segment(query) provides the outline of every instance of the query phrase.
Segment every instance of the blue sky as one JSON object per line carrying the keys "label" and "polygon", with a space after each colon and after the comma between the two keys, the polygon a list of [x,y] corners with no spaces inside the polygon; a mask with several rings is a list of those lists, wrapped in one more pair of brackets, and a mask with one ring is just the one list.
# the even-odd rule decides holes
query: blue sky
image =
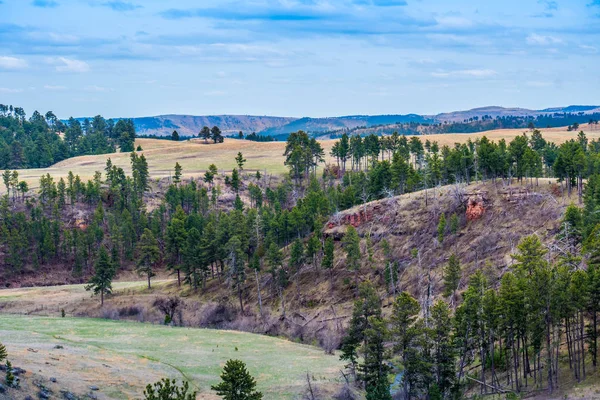
{"label": "blue sky", "polygon": [[600,0],[505,0],[501,2],[457,0],[259,0],[242,1],[74,0],[0,0],[0,103],[24,106],[27,112],[52,110],[60,117],[102,114],[108,117],[141,116],[164,114],[247,114],[315,117],[353,114],[434,113],[491,105],[543,108],[558,105],[600,103]]}

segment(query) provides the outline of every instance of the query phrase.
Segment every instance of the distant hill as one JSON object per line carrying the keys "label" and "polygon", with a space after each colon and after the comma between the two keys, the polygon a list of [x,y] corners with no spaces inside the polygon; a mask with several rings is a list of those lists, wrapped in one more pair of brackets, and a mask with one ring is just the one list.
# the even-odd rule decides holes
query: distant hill
{"label": "distant hill", "polygon": [[134,118],[133,119],[138,135],[149,135],[164,136],[169,135],[176,129],[181,136],[197,136],[202,127],[207,126],[209,127],[218,126],[226,135],[236,133],[241,130],[245,133],[258,132],[277,127],[284,126],[296,120],[297,118],[261,116],[235,115],[203,116],[177,115],[160,115],[162,116]]}
{"label": "distant hill", "polygon": [[388,115],[366,116],[349,116],[322,118],[311,118],[307,117],[298,119],[283,126],[270,128],[260,133],[277,137],[287,136],[289,133],[301,130],[315,134],[336,131],[343,129],[353,129],[359,127],[370,127],[378,125],[384,125],[413,122],[423,123],[434,122],[432,119],[422,116],[414,114],[407,115]]}
{"label": "distant hill", "polygon": [[565,107],[548,108],[541,110],[534,110],[522,108],[508,108],[496,106],[482,107],[469,110],[444,113],[433,115],[403,114],[381,115],[354,115],[335,117],[317,118],[305,117],[301,118],[289,117],[237,115],[196,116],[188,115],[165,115],[133,118],[138,134],[142,136],[166,136],[171,134],[173,130],[177,130],[180,136],[196,136],[203,126],[219,126],[226,135],[231,135],[241,131],[247,134],[255,132],[265,135],[270,135],[279,139],[284,139],[292,132],[303,130],[317,136],[341,130],[411,123],[427,124],[449,122],[460,122],[476,117],[480,119],[484,116],[495,117],[523,117],[550,114],[574,113],[591,114],[600,112],[600,106],[588,105],[573,105]]}

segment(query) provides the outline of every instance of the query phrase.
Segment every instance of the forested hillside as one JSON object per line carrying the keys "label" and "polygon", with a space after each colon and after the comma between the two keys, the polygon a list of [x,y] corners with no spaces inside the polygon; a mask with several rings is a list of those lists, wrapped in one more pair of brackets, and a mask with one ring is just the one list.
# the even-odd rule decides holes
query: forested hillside
{"label": "forested hillside", "polygon": [[0,169],[43,168],[71,157],[80,155],[113,153],[118,149],[124,152],[134,151],[135,129],[131,120],[120,120],[115,123],[112,119],[106,120],[99,115],[90,120],[85,119],[82,123],[71,117],[66,124],[61,121],[50,111],[43,115],[36,111],[27,119],[25,111],[21,108],[0,104]]}
{"label": "forested hillside", "polygon": [[[343,136],[331,150],[336,162],[319,169],[325,155],[320,143],[302,131],[290,135],[283,155],[290,174],[278,179],[244,171],[245,157],[239,152],[233,172],[224,174],[213,164],[201,179],[188,179],[179,164],[173,166],[172,179],[153,181],[144,153],[131,152],[131,176],[110,162],[87,183],[72,172],[66,180],[43,176],[37,194],[22,190],[18,174],[8,169],[3,175],[7,193],[0,202],[1,277],[10,286],[28,283],[86,282],[98,298],[98,314],[111,302],[111,282],[120,274],[136,271],[147,283],[148,293],[152,293],[154,276],[168,272],[176,279],[169,295],[186,295],[215,308],[198,316],[199,308],[187,309],[192,324],[236,328],[317,341],[329,350],[340,349],[350,377],[373,399],[389,399],[388,372],[405,376],[402,392],[406,398],[451,398],[461,393],[515,393],[558,389],[567,376],[581,382],[596,363],[598,295],[596,263],[600,176],[600,141],[588,141],[584,133],[560,145],[547,142],[540,131],[534,130],[509,141],[492,142],[485,138],[450,147],[403,136]],[[127,304],[135,304],[136,294],[127,294]]]}

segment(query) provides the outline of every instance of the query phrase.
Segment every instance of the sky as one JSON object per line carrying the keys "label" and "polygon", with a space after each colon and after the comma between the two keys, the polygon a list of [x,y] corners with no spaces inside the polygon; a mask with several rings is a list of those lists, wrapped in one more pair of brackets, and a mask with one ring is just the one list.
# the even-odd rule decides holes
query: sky
{"label": "sky", "polygon": [[249,0],[245,1],[127,0],[0,0],[0,103],[21,106],[29,113],[53,110],[58,117],[81,116],[131,117],[167,114],[240,114],[320,117],[359,114],[431,114],[491,105],[540,109],[559,105],[600,104],[600,0]]}

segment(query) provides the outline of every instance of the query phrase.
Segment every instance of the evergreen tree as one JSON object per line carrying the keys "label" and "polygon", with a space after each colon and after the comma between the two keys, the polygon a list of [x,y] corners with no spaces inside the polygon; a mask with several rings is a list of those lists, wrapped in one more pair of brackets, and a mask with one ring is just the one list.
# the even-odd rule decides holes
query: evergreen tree
{"label": "evergreen tree", "polygon": [[98,258],[95,265],[94,274],[88,283],[84,288],[88,291],[92,290],[94,295],[100,294],[101,298],[101,306],[104,302],[104,296],[112,292],[112,281],[115,275],[115,269],[104,246],[101,246],[99,252]]}
{"label": "evergreen tree", "polygon": [[206,143],[207,143],[211,136],[211,131],[209,127],[208,126],[204,126],[201,130],[199,134],[199,137],[204,139]]}
{"label": "evergreen tree", "polygon": [[246,365],[241,360],[228,360],[220,377],[221,381],[219,384],[211,386],[211,390],[215,391],[217,395],[221,397],[225,400],[259,400],[263,398],[262,392],[256,392],[256,382],[255,380],[246,369]]}
{"label": "evergreen tree", "polygon": [[[368,351],[374,351],[370,356],[376,359],[370,359],[369,363],[374,362],[379,369],[378,359],[382,359],[379,354],[379,346],[385,333],[381,324],[381,302],[373,285],[369,281],[361,283],[359,288],[358,297],[354,304],[352,317],[348,331],[341,344],[342,353],[340,359],[348,362],[347,366],[353,374],[359,373],[357,378],[369,380],[370,384],[377,385],[377,380],[372,380],[373,365],[367,366],[366,372],[360,369],[365,367],[359,365],[359,350],[365,343],[365,331],[369,329],[374,329],[368,333],[370,342],[376,347]],[[365,373],[369,376],[360,375]]]}
{"label": "evergreen tree", "polygon": [[450,231],[454,234],[456,234],[458,231],[460,227],[459,225],[459,221],[458,217],[456,213],[453,213],[450,219]]}
{"label": "evergreen tree", "polygon": [[237,195],[238,191],[239,193],[240,185],[240,179],[238,170],[235,167],[232,172],[231,179],[231,186]]}
{"label": "evergreen tree", "polygon": [[182,168],[180,164],[177,162],[176,162],[174,170],[175,171],[174,174],[173,181],[175,184],[179,184],[181,181],[182,172]]}
{"label": "evergreen tree", "polygon": [[360,248],[360,239],[356,230],[352,225],[349,225],[345,235],[343,239],[343,244],[344,250],[346,254],[346,264],[348,269],[354,271],[355,289],[357,295],[358,293],[358,272],[360,268],[361,251]]}
{"label": "evergreen tree", "polygon": [[171,138],[171,140],[175,141],[179,141],[180,139],[179,134],[175,129],[172,133]]}
{"label": "evergreen tree", "polygon": [[323,269],[328,270],[330,279],[330,286],[332,283],[333,272],[334,262],[334,242],[332,237],[328,237],[325,241],[323,257],[322,265]]}
{"label": "evergreen tree", "polygon": [[217,126],[213,126],[213,128],[211,128],[211,137],[214,143],[219,143],[223,142],[223,138],[221,130]]}
{"label": "evergreen tree", "polygon": [[166,236],[166,247],[168,258],[168,268],[173,270],[176,272],[178,281],[178,286],[181,286],[181,280],[180,273],[182,266],[184,248],[186,244],[187,234],[185,223],[186,217],[182,208],[179,205],[167,229]]}
{"label": "evergreen tree", "polygon": [[144,392],[144,400],[195,400],[198,393],[194,391],[189,394],[189,383],[185,381],[179,387],[174,379],[162,379],[161,381],[157,382],[152,385],[148,384]]}
{"label": "evergreen tree", "polygon": [[8,354],[5,346],[1,343],[0,344],[0,363],[2,363],[8,356]]}
{"label": "evergreen tree", "polygon": [[450,257],[447,265],[444,270],[444,296],[447,297],[452,296],[453,301],[460,282],[461,276],[461,269],[460,262],[457,256],[453,253]]}
{"label": "evergreen tree", "polygon": [[244,170],[243,169],[243,167],[247,160],[244,158],[241,152],[238,152],[237,156],[235,158],[236,164],[237,164],[240,171]]}
{"label": "evergreen tree", "polygon": [[147,275],[148,289],[151,289],[151,278],[155,275],[154,268],[160,257],[160,252],[157,241],[150,229],[145,228],[140,240],[137,245],[138,256],[137,271],[141,276],[142,274]]}
{"label": "evergreen tree", "polygon": [[443,212],[440,216],[437,229],[438,238],[438,242],[441,244],[443,242],[446,229],[446,224],[447,224],[445,215]]}

